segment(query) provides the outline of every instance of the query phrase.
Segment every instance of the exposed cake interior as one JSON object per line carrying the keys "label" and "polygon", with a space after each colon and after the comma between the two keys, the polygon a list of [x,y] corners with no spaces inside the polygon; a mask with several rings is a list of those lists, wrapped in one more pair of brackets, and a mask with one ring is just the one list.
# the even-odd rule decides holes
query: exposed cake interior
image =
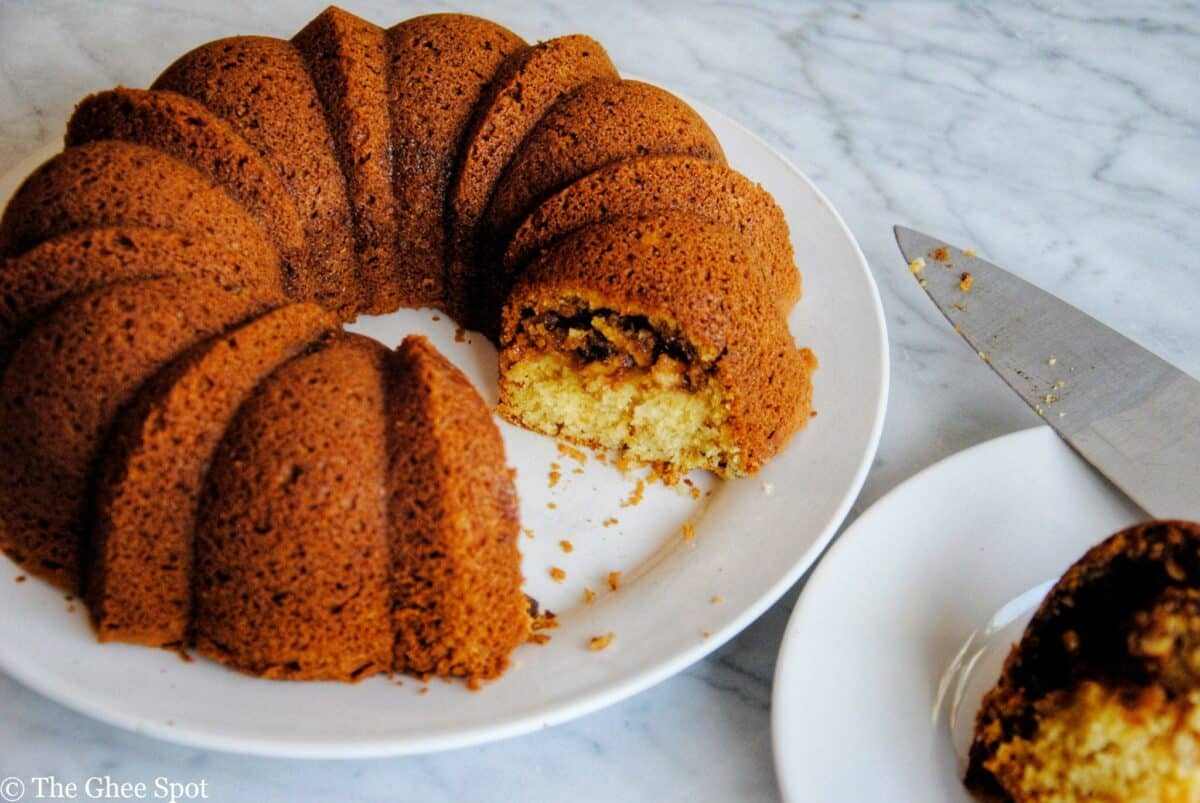
{"label": "exposed cake interior", "polygon": [[663,318],[622,312],[575,297],[560,297],[523,310],[512,337],[503,346],[500,412],[508,418],[534,430],[593,447],[614,450],[635,461],[654,464],[668,480],[694,468],[705,468],[724,476],[742,473],[742,455],[728,428],[729,401],[718,378],[719,353],[707,353],[684,337],[676,324]]}

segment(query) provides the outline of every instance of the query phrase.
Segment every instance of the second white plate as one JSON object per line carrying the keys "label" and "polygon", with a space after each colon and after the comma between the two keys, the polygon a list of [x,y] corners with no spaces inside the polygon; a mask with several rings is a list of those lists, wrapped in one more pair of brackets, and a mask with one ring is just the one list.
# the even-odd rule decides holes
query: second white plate
{"label": "second white plate", "polygon": [[[841,537],[811,577],[787,628],[776,669],[772,718],[775,764],[785,801],[835,800],[847,803],[888,801],[971,801],[960,781],[961,764],[953,743],[945,701],[939,706],[939,688],[960,649],[1001,607],[1058,576],[1093,544],[1145,516],[1065,445],[1048,427],[1039,427],[989,441],[944,460],[903,483],[864,513]],[[1041,600],[1035,594],[1012,619],[1013,637],[1018,639],[1026,610]],[[977,681],[972,702],[964,704],[974,709],[981,694]],[[989,659],[987,671],[998,673],[999,661]]]}

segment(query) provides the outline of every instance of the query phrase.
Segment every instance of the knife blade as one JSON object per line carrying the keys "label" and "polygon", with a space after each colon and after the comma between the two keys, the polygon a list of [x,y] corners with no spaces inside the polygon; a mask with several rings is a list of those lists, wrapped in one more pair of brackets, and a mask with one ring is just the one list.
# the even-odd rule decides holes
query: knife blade
{"label": "knife blade", "polygon": [[920,284],[951,324],[991,368],[1080,455],[1153,517],[1200,520],[1200,383],[1186,373],[1069,304],[985,260],[920,232],[898,226],[894,230],[900,250]]}

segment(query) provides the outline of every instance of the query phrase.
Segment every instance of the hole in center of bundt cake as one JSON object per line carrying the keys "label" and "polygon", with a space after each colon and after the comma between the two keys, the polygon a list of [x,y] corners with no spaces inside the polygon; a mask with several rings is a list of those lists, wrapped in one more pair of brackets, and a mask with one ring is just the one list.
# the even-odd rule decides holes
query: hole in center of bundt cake
{"label": "hole in center of bundt cake", "polygon": [[736,471],[742,458],[727,429],[728,403],[714,372],[720,355],[703,355],[668,322],[589,305],[578,299],[559,299],[553,307],[524,310],[511,342],[504,344],[500,407],[503,414],[528,428],[597,448],[615,450],[635,461],[654,464],[668,480],[694,468],[706,468],[724,475]]}

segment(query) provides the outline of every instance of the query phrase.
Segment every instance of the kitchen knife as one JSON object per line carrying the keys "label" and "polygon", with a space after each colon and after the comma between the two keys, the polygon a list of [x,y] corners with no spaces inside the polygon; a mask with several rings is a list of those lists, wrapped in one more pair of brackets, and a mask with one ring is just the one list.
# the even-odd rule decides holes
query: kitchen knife
{"label": "kitchen knife", "polygon": [[1200,520],[1200,382],[1064,301],[980,258],[914,230],[895,226],[896,239],[911,271],[946,318],[987,364],[1078,453],[1153,517]]}

